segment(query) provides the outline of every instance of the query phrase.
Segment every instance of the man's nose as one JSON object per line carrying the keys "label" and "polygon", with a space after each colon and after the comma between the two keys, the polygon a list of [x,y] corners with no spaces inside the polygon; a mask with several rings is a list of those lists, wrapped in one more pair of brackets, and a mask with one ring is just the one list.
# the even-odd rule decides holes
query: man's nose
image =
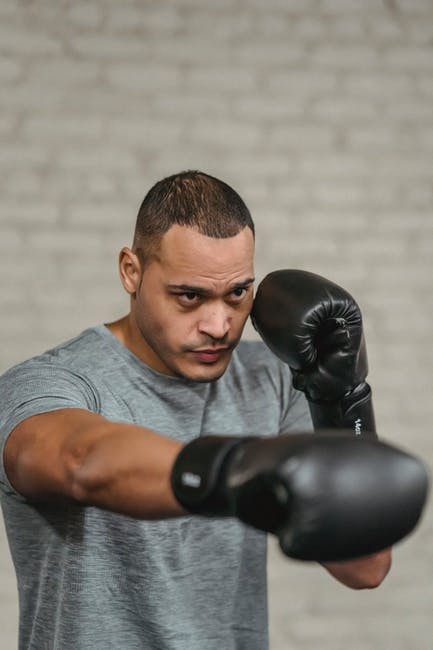
{"label": "man's nose", "polygon": [[203,313],[198,324],[198,328],[201,334],[205,334],[214,339],[224,339],[230,328],[230,318],[227,306],[214,304],[214,305],[208,307],[205,313]]}

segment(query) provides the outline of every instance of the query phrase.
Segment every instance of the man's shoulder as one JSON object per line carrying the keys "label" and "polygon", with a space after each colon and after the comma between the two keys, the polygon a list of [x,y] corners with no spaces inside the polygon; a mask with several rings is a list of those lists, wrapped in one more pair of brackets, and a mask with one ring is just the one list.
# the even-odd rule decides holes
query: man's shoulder
{"label": "man's shoulder", "polygon": [[236,349],[236,355],[241,363],[249,367],[259,367],[264,365],[268,367],[270,365],[275,368],[280,367],[284,365],[268,348],[262,340],[241,340]]}
{"label": "man's shoulder", "polygon": [[103,326],[94,326],[83,331],[78,335],[59,344],[33,359],[34,360],[43,360],[67,366],[72,366],[85,362],[90,365],[101,356],[101,352],[104,345],[104,338],[102,335],[102,330]]}
{"label": "man's shoulder", "polygon": [[[31,416],[64,408],[79,408],[98,413],[100,408],[100,396],[94,378],[98,379],[98,373],[92,373],[92,358],[90,352],[93,346],[97,346],[98,337],[91,327],[79,335],[39,355],[19,363],[8,370],[0,377],[0,395],[3,409],[0,415],[0,432],[4,439],[17,424]],[[101,352],[99,347],[99,357]]]}
{"label": "man's shoulder", "polygon": [[61,343],[39,354],[22,361],[3,373],[3,377],[7,376],[12,373],[15,373],[37,367],[47,367],[68,369],[72,372],[84,371],[88,368],[91,368],[95,359],[101,356],[101,348],[103,341],[99,333],[99,326],[86,329],[76,336]]}
{"label": "man's shoulder", "polygon": [[285,391],[291,383],[291,373],[289,367],[285,364],[275,355],[270,350],[261,340],[242,340],[238,345],[235,351],[230,368],[231,375],[241,382],[247,381],[254,384],[262,387],[269,384],[273,385],[275,389],[281,390],[283,383]]}

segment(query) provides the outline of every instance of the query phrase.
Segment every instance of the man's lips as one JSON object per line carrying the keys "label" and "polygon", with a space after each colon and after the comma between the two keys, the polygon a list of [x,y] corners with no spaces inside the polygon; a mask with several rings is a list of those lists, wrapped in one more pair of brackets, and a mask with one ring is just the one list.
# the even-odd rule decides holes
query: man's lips
{"label": "man's lips", "polygon": [[229,348],[225,347],[223,348],[215,348],[195,350],[190,351],[201,361],[207,363],[212,363],[220,359],[223,354],[228,351]]}

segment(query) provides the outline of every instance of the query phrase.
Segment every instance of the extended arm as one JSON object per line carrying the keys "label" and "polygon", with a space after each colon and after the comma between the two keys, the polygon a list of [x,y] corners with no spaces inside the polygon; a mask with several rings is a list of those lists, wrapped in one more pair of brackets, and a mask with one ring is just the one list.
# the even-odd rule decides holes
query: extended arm
{"label": "extended arm", "polygon": [[[50,502],[73,500],[79,504],[98,507],[141,519],[159,519],[195,513],[204,516],[218,517],[233,516],[254,527],[277,535],[282,549],[287,555],[298,559],[322,561],[331,574],[345,584],[357,588],[376,586],[387,571],[386,554],[377,553],[375,561],[363,559],[347,562],[339,561],[372,553],[393,543],[410,532],[418,520],[426,497],[427,479],[423,466],[417,459],[381,443],[351,439],[309,435],[293,435],[251,439],[217,436],[200,437],[187,446],[142,427],[110,422],[99,416],[79,409],[68,409],[28,418],[11,433],[5,448],[5,467],[11,484],[29,500]],[[348,497],[343,505],[338,495],[346,483]],[[372,494],[382,493],[381,503],[375,504]],[[310,494],[321,495],[319,500],[310,501]],[[362,489],[352,490],[354,480]]]}

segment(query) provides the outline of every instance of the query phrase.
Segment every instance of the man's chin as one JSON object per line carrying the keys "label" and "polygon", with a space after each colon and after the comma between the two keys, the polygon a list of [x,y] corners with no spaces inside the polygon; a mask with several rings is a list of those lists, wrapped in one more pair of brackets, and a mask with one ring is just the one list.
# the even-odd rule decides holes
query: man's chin
{"label": "man's chin", "polygon": [[216,373],[211,376],[185,376],[185,378],[197,383],[211,383],[216,381],[220,379],[224,374],[226,369],[224,369],[224,370],[218,373],[219,374]]}
{"label": "man's chin", "polygon": [[185,379],[199,383],[207,383],[214,382],[221,378],[226,371],[231,358],[231,353],[226,361],[222,362],[218,362],[214,364],[204,363],[199,364],[195,363],[186,365],[177,369],[177,375]]}

